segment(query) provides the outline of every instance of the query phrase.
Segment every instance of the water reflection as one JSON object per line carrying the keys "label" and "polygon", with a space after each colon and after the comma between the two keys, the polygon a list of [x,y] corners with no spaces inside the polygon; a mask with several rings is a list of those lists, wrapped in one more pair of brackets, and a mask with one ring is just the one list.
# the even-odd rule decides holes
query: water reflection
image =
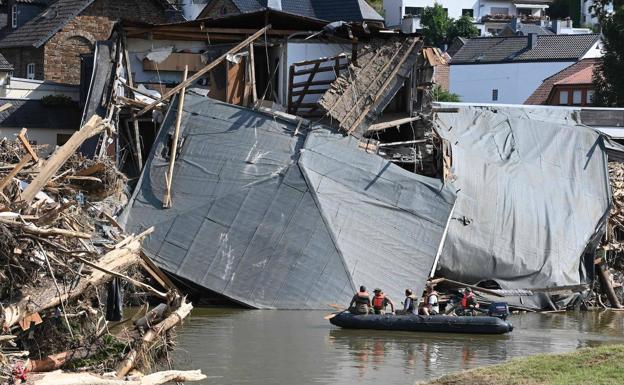
{"label": "water reflection", "polygon": [[547,352],[563,352],[581,347],[624,342],[624,314],[612,312],[564,314],[525,314],[511,317],[516,329],[511,334],[491,336],[346,330],[333,327],[321,318],[325,312],[291,311],[253,311],[201,309],[179,331],[179,346],[189,352],[178,354],[178,363],[187,368],[200,367],[211,378],[205,384],[350,384],[356,382],[360,384],[412,384],[416,381],[434,378],[447,373],[505,361],[514,357]]}

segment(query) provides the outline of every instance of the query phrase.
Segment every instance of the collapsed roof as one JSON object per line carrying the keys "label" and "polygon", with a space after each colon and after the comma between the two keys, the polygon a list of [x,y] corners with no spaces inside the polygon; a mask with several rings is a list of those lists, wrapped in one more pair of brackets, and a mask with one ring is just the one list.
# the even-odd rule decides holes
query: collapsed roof
{"label": "collapsed roof", "polygon": [[255,308],[325,308],[328,303],[347,300],[359,284],[381,286],[389,295],[399,298],[407,286],[422,290],[436,258],[455,198],[454,189],[438,180],[411,173],[378,156],[359,149],[357,139],[320,126],[311,128],[256,111],[215,101],[189,92],[186,97],[181,129],[182,145],[176,161],[172,192],[173,207],[162,209],[170,138],[175,122],[175,107],[168,112],[138,186],[124,214],[125,227],[131,232],[154,224],[156,229],[144,244],[145,252],[168,271],[231,299]]}

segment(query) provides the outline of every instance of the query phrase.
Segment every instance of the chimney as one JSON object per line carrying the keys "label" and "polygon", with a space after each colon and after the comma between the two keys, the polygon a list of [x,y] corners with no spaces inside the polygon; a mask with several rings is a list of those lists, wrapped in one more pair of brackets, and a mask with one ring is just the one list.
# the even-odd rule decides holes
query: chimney
{"label": "chimney", "polygon": [[280,0],[267,0],[267,7],[270,8],[277,10],[282,10],[282,1]]}
{"label": "chimney", "polygon": [[529,33],[528,36],[528,47],[529,49],[533,49],[535,48],[537,44],[538,36],[536,33]]}
{"label": "chimney", "polygon": [[513,31],[516,32],[519,30],[521,22],[520,18],[517,17],[512,19],[510,25]]}
{"label": "chimney", "polygon": [[560,34],[561,32],[561,20],[556,19],[558,20],[552,20],[552,31],[556,34]]}

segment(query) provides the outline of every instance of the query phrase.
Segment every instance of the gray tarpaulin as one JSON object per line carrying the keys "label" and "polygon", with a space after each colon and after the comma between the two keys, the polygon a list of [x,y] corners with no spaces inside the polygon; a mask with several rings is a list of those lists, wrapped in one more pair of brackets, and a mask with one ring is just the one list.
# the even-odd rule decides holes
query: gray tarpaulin
{"label": "gray tarpaulin", "polygon": [[458,113],[438,113],[436,120],[436,126],[440,134],[452,144],[453,185],[458,189],[457,200],[440,261],[441,276],[468,282],[474,282],[483,279],[494,279],[504,288],[541,288],[579,284],[588,280],[583,254],[588,244],[596,240],[609,210],[610,193],[604,140],[598,132],[576,123],[574,115],[557,114],[544,109],[486,108],[461,106]]}
{"label": "gray tarpaulin", "polygon": [[182,127],[183,140],[175,166],[172,209],[162,209],[170,136],[174,123],[175,107],[168,113],[133,197],[123,217],[127,231],[136,232],[153,225],[156,229],[144,243],[145,250],[158,264],[170,272],[232,299],[258,308],[324,308],[331,302],[344,303],[350,299],[356,285],[379,286],[398,301],[406,287],[421,289],[434,261],[455,197],[454,190],[437,180],[416,175],[359,148],[355,139],[320,129],[295,133],[296,126],[272,116],[198,96],[189,91],[186,98]]}

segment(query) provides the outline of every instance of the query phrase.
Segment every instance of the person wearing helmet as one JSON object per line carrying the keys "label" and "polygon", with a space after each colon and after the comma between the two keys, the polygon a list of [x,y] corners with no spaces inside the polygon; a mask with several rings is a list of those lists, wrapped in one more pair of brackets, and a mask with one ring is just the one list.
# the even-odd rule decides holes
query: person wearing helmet
{"label": "person wearing helmet", "polygon": [[392,300],[388,297],[383,292],[379,287],[374,290],[374,295],[372,301],[372,305],[374,314],[384,314],[386,306],[389,304],[391,308],[391,313],[395,315],[395,306]]}
{"label": "person wearing helmet", "polygon": [[369,314],[372,305],[370,297],[367,291],[365,286],[360,286],[359,290],[353,297],[349,306],[349,311],[354,314]]}

